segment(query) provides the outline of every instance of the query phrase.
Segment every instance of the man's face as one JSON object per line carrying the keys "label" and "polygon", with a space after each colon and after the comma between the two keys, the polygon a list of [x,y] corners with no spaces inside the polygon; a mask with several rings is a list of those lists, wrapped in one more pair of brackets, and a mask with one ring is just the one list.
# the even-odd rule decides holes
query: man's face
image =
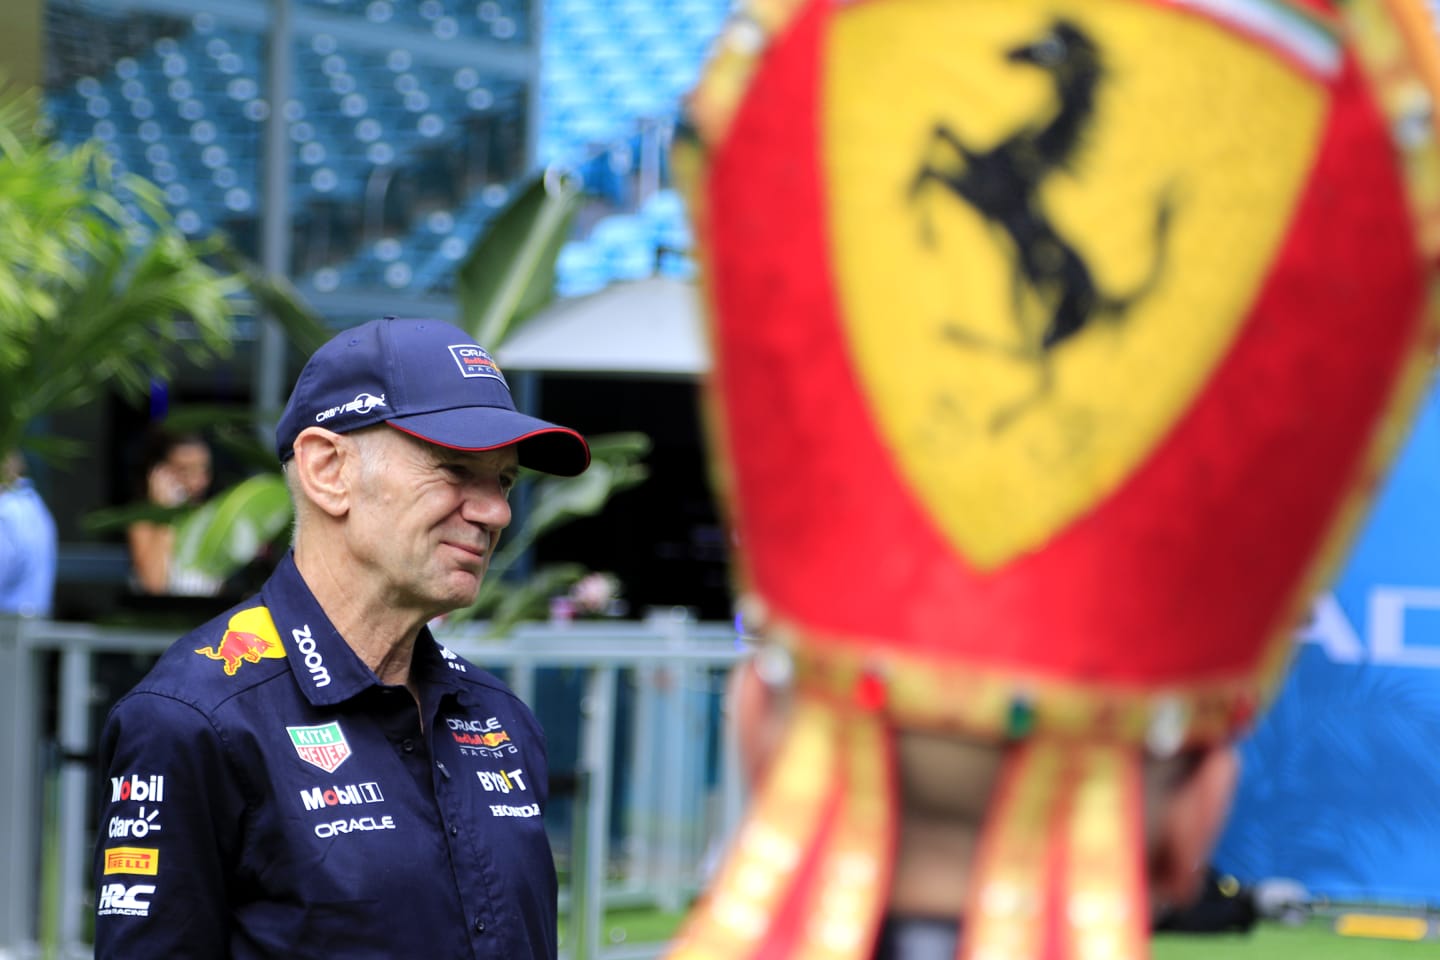
{"label": "man's face", "polygon": [[375,575],[384,600],[394,608],[416,610],[429,618],[468,605],[475,599],[492,553],[511,518],[508,496],[518,476],[518,453],[513,446],[482,452],[455,451],[426,443],[388,427],[379,427],[351,439],[369,447],[357,464],[346,539],[360,566]]}
{"label": "man's face", "polygon": [[166,458],[164,464],[183,494],[184,502],[197,502],[203,498],[211,483],[211,457],[209,447],[200,443],[183,443],[174,447]]}

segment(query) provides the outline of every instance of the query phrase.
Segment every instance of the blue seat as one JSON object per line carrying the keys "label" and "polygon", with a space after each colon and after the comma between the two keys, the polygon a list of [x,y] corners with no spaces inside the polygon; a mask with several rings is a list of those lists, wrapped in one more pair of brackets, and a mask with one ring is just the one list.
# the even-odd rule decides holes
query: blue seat
{"label": "blue seat", "polygon": [[[73,143],[99,133],[128,168],[166,181],[167,201],[196,230],[256,215],[262,124],[273,106],[264,94],[265,39],[260,33],[203,12],[172,22],[170,32],[130,49],[130,55],[52,97],[48,108],[60,140]],[[519,82],[486,75],[483,65],[442,68],[401,46],[370,50],[324,34],[296,37],[295,106],[286,105],[293,156],[293,196],[354,206],[377,164],[403,166],[437,148],[484,155],[494,128],[489,115],[509,116],[527,94]],[[632,202],[636,122],[673,115],[683,94],[694,85],[704,53],[723,23],[730,0],[546,0],[541,57],[541,112],[536,118],[539,161],[583,168],[586,186],[622,206]],[[567,246],[558,286],[572,292],[596,288],[614,277],[643,276],[658,269],[683,276],[694,264],[679,251],[690,247],[690,228],[674,194],[661,193],[633,217],[599,222],[588,241]],[[506,194],[478,192],[450,213],[454,228],[440,232],[423,221],[398,238],[400,256],[384,262],[368,249],[324,277],[413,290],[440,289],[452,282],[455,265]],[[443,40],[474,37],[491,42],[527,42],[533,0],[297,0],[306,8],[424,30]],[[164,144],[169,153],[153,161],[146,150]]]}
{"label": "blue seat", "polygon": [[655,248],[648,229],[642,218],[632,215],[618,214],[602,218],[593,227],[588,242],[599,251],[611,279],[638,279],[653,275],[655,268]]}
{"label": "blue seat", "polygon": [[580,296],[603,289],[610,279],[603,255],[598,249],[584,242],[573,241],[563,246],[557,259],[556,270],[556,292],[558,296],[569,297]]}

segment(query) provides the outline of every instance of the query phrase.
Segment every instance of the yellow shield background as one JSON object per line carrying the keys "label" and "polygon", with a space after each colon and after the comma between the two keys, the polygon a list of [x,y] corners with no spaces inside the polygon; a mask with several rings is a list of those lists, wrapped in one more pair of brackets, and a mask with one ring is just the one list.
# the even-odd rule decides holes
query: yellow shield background
{"label": "yellow shield background", "polygon": [[[1268,48],[1202,16],[1127,0],[901,0],[838,11],[828,39],[821,124],[835,272],[852,360],[878,425],[908,483],[954,546],[978,569],[992,569],[1041,544],[1117,489],[1184,414],[1244,323],[1281,244],[1323,129],[1327,100],[1324,83]],[[1046,350],[1041,340],[1061,298],[1085,294],[1084,283],[1039,284],[1020,267],[1015,229],[947,184],[1018,159],[1032,165],[1028,210],[1088,271],[1092,307],[1077,333]],[[1092,42],[1099,67],[1087,112],[1075,119],[1079,142],[1059,158],[1036,154],[1039,137],[1070,108],[1060,92],[1081,82],[1012,55],[1044,41],[1063,21]],[[944,176],[917,178],[926,166]]]}

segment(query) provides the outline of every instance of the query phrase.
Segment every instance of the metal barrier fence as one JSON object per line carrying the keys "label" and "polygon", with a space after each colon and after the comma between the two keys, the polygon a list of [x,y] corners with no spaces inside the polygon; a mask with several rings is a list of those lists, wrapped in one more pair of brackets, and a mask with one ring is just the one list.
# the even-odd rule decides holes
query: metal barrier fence
{"label": "metal barrier fence", "polygon": [[[605,907],[650,905],[675,910],[700,886],[713,849],[737,824],[743,798],[731,739],[719,724],[714,698],[725,672],[744,653],[730,624],[697,623],[680,612],[664,611],[639,622],[605,621],[523,626],[503,641],[490,641],[475,626],[435,631],[447,646],[476,663],[507,676],[516,693],[543,714],[556,705],[537,702],[537,675],[547,668],[570,668],[583,679],[577,711],[579,732],[569,839],[552,836],[563,868],[561,954],[575,960],[624,960],[658,955],[659,947],[601,943]],[[85,934],[92,896],[89,869],[92,834],[88,821],[92,784],[94,669],[97,655],[111,653],[157,655],[178,638],[176,633],[107,628],[0,616],[0,960],[39,956],[41,873],[55,879],[53,934],[61,958],[90,956]],[[612,850],[615,791],[620,782],[627,788],[619,809],[623,857]],[[40,785],[59,760],[55,802],[43,803]],[[45,714],[47,679],[54,677],[53,719]],[[630,722],[621,730],[616,719],[623,699]],[[56,836],[55,850],[41,850],[45,835]]]}

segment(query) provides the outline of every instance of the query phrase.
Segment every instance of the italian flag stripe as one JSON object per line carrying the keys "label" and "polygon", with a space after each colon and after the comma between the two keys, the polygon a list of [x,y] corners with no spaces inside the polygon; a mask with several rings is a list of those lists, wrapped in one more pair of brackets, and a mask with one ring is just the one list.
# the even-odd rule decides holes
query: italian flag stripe
{"label": "italian flag stripe", "polygon": [[1223,23],[1275,46],[1312,71],[1325,77],[1333,76],[1339,69],[1342,53],[1336,25],[1321,18],[1313,12],[1283,0],[1168,0],[1173,6],[1189,9]]}

